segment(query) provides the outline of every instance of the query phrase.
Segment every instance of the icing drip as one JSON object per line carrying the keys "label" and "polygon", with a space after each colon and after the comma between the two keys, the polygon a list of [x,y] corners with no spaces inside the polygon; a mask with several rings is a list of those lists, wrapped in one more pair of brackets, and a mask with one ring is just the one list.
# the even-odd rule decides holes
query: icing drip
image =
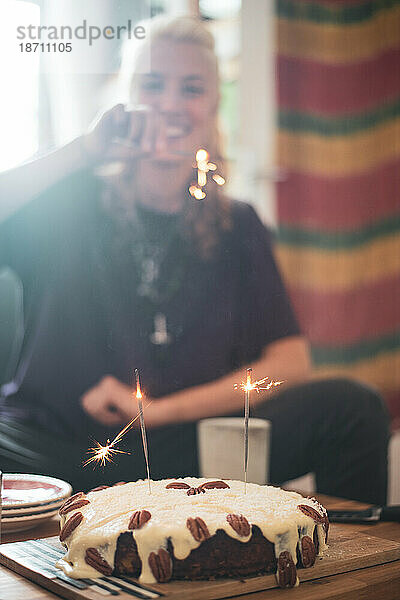
{"label": "icing drip", "polygon": [[[178,480],[152,481],[150,496],[147,481],[140,480],[95,492],[89,492],[86,496],[90,503],[79,508],[84,517],[79,525],[65,541],[69,551],[57,564],[68,576],[76,578],[97,577],[102,575],[84,561],[87,548],[97,548],[102,558],[113,567],[118,538],[121,533],[128,531],[128,527],[134,511],[148,511],[151,516],[144,524],[132,532],[142,564],[142,570],[139,580],[144,583],[156,583],[148,559],[151,553],[167,548],[168,540],[173,544],[175,558],[183,560],[202,543],[196,540],[187,524],[188,519],[201,518],[206,525],[211,537],[220,529],[232,538],[244,543],[250,540],[252,532],[247,535],[240,535],[227,520],[227,515],[243,515],[250,525],[257,525],[266,539],[274,544],[276,559],[283,552],[288,551],[296,564],[296,551],[301,537],[307,535],[313,538],[314,526],[318,528],[319,554],[326,548],[323,526],[297,508],[298,504],[307,505],[324,514],[324,510],[314,499],[302,497],[299,493],[285,491],[275,487],[247,483],[247,494],[243,493],[243,482],[228,480],[229,487],[207,489],[203,494],[187,495],[187,487],[198,488],[200,484],[211,480],[188,477]],[[165,488],[173,481],[188,484],[180,489],[175,487]],[[61,526],[75,513],[72,511],[61,517]]]}

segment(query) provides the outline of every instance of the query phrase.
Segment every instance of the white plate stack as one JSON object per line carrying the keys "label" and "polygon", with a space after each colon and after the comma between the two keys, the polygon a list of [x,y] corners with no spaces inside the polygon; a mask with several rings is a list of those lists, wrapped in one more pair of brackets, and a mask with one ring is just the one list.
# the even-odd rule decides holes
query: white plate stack
{"label": "white plate stack", "polygon": [[28,474],[17,474],[3,473],[1,525],[2,532],[12,532],[30,529],[49,519],[58,513],[59,508],[71,494],[72,488],[70,484],[62,480],[47,476]]}

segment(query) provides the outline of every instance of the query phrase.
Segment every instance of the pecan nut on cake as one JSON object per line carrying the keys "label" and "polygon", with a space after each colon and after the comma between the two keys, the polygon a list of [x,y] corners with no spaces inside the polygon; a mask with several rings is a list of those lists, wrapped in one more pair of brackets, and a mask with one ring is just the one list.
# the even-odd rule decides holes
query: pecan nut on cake
{"label": "pecan nut on cake", "polygon": [[77,578],[116,574],[136,576],[143,583],[167,582],[171,579],[203,579],[224,576],[238,577],[275,572],[278,584],[282,587],[292,587],[298,583],[297,567],[311,567],[326,545],[329,524],[326,511],[317,501],[276,487],[247,484],[246,491],[243,481],[217,481],[189,477],[185,479],[152,481],[150,494],[147,480],[118,484],[112,487],[102,486],[88,493],[78,492],[60,508],[61,520],[60,539],[67,548],[67,553],[58,565],[67,575]]}

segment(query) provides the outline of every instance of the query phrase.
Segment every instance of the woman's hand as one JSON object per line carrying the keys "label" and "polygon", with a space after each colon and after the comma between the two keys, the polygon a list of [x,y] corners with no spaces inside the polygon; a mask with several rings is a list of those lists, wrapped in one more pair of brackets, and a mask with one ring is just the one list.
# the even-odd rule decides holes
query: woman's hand
{"label": "woman's hand", "polygon": [[[102,378],[99,383],[84,394],[81,399],[81,403],[85,411],[95,420],[105,425],[110,426],[125,425],[138,415],[138,406],[131,387],[122,383],[117,379],[109,375]],[[146,397],[143,401],[145,423],[147,428],[156,427],[166,425],[169,421],[169,406],[167,402],[163,401],[155,401],[153,402]],[[139,418],[136,423],[139,428]]]}
{"label": "woman's hand", "polygon": [[122,104],[118,104],[101,116],[91,128],[90,131],[47,155],[0,174],[0,222],[8,217],[63,178],[80,169],[110,162],[130,161],[156,153],[161,153],[166,148],[165,125],[161,116],[149,107],[138,107],[128,111]]}
{"label": "woman's hand", "polygon": [[132,388],[127,385],[122,383],[117,379],[111,376],[104,376],[99,383],[84,394],[81,399],[81,403],[85,411],[94,419],[105,425],[112,426],[125,424],[135,417],[137,413],[137,406],[132,395]]}
{"label": "woman's hand", "polygon": [[[242,377],[243,369],[210,382],[174,393],[151,402],[148,398],[144,399],[144,415],[147,428],[160,427],[182,422],[192,422],[203,418],[228,414],[242,409],[243,399],[241,394],[232,392],[234,386]],[[261,357],[250,365],[258,377],[269,373],[273,379],[278,379],[290,384],[299,381],[305,381],[310,376],[310,362],[308,344],[302,336],[292,336],[277,340],[266,347]],[[122,383],[112,376],[106,376],[83,396],[81,400],[84,410],[97,421],[110,426],[125,424],[137,415],[138,409],[136,401],[132,394],[132,388]],[[253,394],[252,404],[265,402],[272,392]]]}
{"label": "woman's hand", "polygon": [[90,162],[99,163],[110,161],[123,161],[135,159],[157,152],[161,152],[166,149],[165,127],[161,115],[148,106],[139,106],[129,111],[123,104],[118,104],[103,114],[91,127],[88,133],[82,137],[83,148]]}

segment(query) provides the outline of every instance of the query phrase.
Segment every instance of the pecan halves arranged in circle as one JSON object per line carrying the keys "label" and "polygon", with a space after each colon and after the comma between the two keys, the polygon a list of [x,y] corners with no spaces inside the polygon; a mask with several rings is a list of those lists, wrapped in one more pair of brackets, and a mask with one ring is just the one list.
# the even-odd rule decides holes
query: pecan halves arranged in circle
{"label": "pecan halves arranged in circle", "polygon": [[66,500],[61,506],[59,510],[59,514],[63,514],[61,512],[65,507],[74,502],[75,502],[75,500],[82,498],[85,496],[84,492],[81,491],[76,493]]}
{"label": "pecan halves arranged in circle", "polygon": [[128,529],[130,530],[134,530],[139,529],[149,521],[151,517],[151,513],[149,511],[145,510],[136,510],[132,515],[128,525]]}
{"label": "pecan halves arranged in circle", "polygon": [[315,562],[316,556],[316,550],[314,544],[312,540],[309,536],[303,536],[300,541],[300,551],[301,559],[303,567],[307,568],[313,566]]}
{"label": "pecan halves arranged in circle", "polygon": [[201,494],[201,493],[205,493],[205,489],[201,488],[201,486],[195,488],[194,487],[190,487],[187,491],[187,494],[188,496]]}
{"label": "pecan halves arranged in circle", "polygon": [[284,551],[280,553],[278,560],[277,581],[279,586],[282,588],[289,588],[293,587],[296,583],[297,579],[297,573],[295,564],[291,555],[288,551]]}
{"label": "pecan halves arranged in circle", "polygon": [[174,481],[166,485],[166,489],[189,489],[190,487],[187,483],[183,482]]}
{"label": "pecan halves arranged in circle", "polygon": [[59,510],[59,515],[64,515],[68,513],[84,506],[91,503],[90,502],[90,501],[82,497],[83,498],[80,498],[75,501],[68,504]]}
{"label": "pecan halves arranged in circle", "polygon": [[206,482],[200,485],[199,488],[204,489],[220,489],[229,488],[230,486],[225,482],[221,480],[216,480],[218,481],[212,481]]}
{"label": "pecan halves arranged in circle", "polygon": [[219,479],[218,481],[205,482],[197,487],[192,487],[184,482],[177,482],[179,481],[172,482],[166,485],[166,489],[186,489],[189,496],[198,494],[203,493],[208,489],[221,488],[219,489],[225,488],[229,488],[229,485]]}
{"label": "pecan halves arranged in circle", "polygon": [[242,537],[247,537],[250,533],[251,527],[247,519],[242,515],[232,514],[228,514],[226,518],[227,521],[237,534]]}
{"label": "pecan halves arranged in circle", "polygon": [[325,535],[325,543],[326,543],[328,538],[329,524],[329,520],[327,515],[323,515],[322,527]]}
{"label": "pecan halves arranged in circle", "polygon": [[322,505],[318,503],[318,507],[322,510],[322,514],[312,507],[308,505],[298,505],[297,508],[301,510],[305,514],[313,519],[317,524],[322,524],[325,534],[325,542],[327,541],[329,526],[329,520],[325,510]]}
{"label": "pecan halves arranged in circle", "polygon": [[167,550],[161,548],[157,553],[153,552],[150,553],[148,560],[149,565],[153,575],[157,581],[157,582],[162,583],[168,582],[172,576],[172,563],[171,558]]}
{"label": "pecan halves arranged in circle", "polygon": [[197,517],[195,518],[188,518],[186,523],[187,527],[195,540],[199,542],[202,542],[211,537],[207,526],[203,519]]}
{"label": "pecan halves arranged in circle", "polygon": [[91,547],[86,550],[85,557],[85,562],[96,570],[104,575],[109,576],[113,573],[113,569],[105,559],[101,556],[99,552],[96,548]]}
{"label": "pecan halves arranged in circle", "polygon": [[77,512],[68,519],[65,523],[60,532],[59,538],[61,542],[62,542],[70,536],[76,528],[82,521],[84,517],[81,512]]}
{"label": "pecan halves arranged in circle", "polygon": [[322,513],[323,517],[323,523],[322,523],[325,534],[325,541],[326,543],[328,538],[329,524],[330,526],[329,520],[326,509],[317,501],[316,501],[318,506],[320,509]]}
{"label": "pecan halves arranged in circle", "polygon": [[324,516],[320,514],[317,510],[312,507],[308,505],[298,505],[297,508],[306,515],[313,519],[316,523],[320,523],[322,524],[324,520]]}

